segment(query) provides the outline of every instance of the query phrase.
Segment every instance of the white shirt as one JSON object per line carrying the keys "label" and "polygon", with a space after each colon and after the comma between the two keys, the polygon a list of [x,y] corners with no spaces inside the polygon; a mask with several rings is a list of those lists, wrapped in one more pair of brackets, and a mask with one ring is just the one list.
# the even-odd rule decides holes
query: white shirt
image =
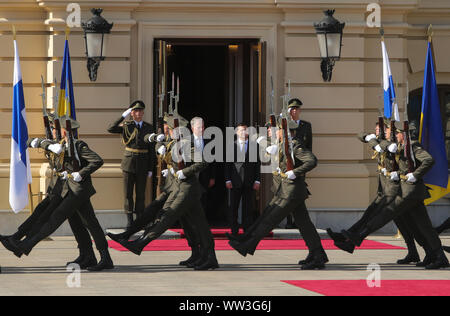
{"label": "white shirt", "polygon": [[197,137],[199,136],[194,135],[194,144],[196,149],[199,149],[203,150],[204,144],[203,138],[201,137]]}

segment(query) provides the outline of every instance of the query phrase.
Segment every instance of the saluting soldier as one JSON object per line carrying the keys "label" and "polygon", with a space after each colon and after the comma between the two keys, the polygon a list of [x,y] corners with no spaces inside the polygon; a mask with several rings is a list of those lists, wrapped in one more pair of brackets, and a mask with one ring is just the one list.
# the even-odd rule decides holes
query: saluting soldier
{"label": "saluting soldier", "polygon": [[[127,227],[130,227],[134,219],[133,214],[139,217],[142,213],[145,207],[145,194],[147,178],[152,176],[155,158],[154,149],[153,145],[145,141],[145,136],[154,133],[154,129],[152,125],[143,120],[145,107],[144,102],[138,100],[133,102],[120,118],[110,125],[108,132],[115,134],[121,134],[123,143],[126,147],[122,161],[121,166],[123,173],[123,185],[125,201],[124,205],[124,209],[127,215],[128,223]],[[124,120],[131,114],[131,120]]]}

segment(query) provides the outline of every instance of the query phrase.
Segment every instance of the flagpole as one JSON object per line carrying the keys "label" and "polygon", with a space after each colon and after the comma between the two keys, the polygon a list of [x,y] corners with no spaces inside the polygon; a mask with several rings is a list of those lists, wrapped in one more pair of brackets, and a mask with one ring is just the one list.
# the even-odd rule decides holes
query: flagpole
{"label": "flagpole", "polygon": [[30,213],[31,215],[34,211],[33,194],[31,184],[28,184],[29,197],[30,201]]}

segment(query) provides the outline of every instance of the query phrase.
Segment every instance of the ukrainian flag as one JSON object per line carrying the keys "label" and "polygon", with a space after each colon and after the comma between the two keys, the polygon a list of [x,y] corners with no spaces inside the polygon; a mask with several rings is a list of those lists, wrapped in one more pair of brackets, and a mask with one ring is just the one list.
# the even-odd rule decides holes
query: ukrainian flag
{"label": "ukrainian flag", "polygon": [[63,62],[60,86],[59,100],[58,109],[59,116],[65,116],[67,113],[72,119],[76,120],[75,104],[74,97],[72,77],[70,57],[68,39],[68,33],[67,31],[66,36]]}
{"label": "ukrainian flag", "polygon": [[435,68],[433,56],[431,37],[428,43],[428,49],[424,77],[422,105],[419,140],[425,150],[429,152],[435,160],[435,164],[431,170],[425,175],[424,180],[427,185],[430,189],[431,198],[425,200],[425,204],[427,205],[447,195],[450,191],[450,180],[448,172],[448,163],[443,129],[442,124],[441,111],[435,73]]}

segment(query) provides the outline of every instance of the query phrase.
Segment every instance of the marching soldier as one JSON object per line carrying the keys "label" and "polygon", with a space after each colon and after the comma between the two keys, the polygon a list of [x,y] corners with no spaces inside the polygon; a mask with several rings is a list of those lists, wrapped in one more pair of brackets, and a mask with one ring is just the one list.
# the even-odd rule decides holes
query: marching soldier
{"label": "marching soldier", "polygon": [[[342,234],[356,246],[360,246],[363,240],[368,236],[385,225],[390,221],[400,216],[406,212],[411,216],[417,228],[425,239],[425,248],[427,255],[423,261],[416,266],[423,266],[427,269],[438,269],[448,267],[449,263],[443,251],[441,242],[436,232],[433,228],[428,214],[423,201],[430,196],[423,180],[423,176],[432,168],[434,161],[430,154],[424,150],[418,142],[413,142],[410,149],[403,133],[398,127],[397,139],[398,143],[399,159],[398,163],[399,167],[398,176],[400,179],[401,194],[397,196],[385,206],[381,208],[374,217],[370,219],[368,223],[356,231],[351,231],[343,230]],[[412,166],[407,154],[410,153],[416,164]]]}
{"label": "marching soldier", "polygon": [[[206,168],[208,164],[203,161],[186,162],[184,156],[184,168],[174,161],[173,153],[177,150],[177,143],[180,148],[190,149],[190,153],[184,151],[183,154],[190,154],[190,158],[194,157],[195,146],[191,140],[187,140],[175,141],[174,132],[179,133],[179,128],[174,131],[175,125],[175,117],[167,117],[166,120],[169,127],[171,136],[173,140],[167,146],[162,146],[157,149],[158,153],[164,156],[169,168],[168,170],[163,170],[163,174],[172,180],[168,181],[172,187],[162,208],[158,213],[158,217],[152,224],[148,226],[143,235],[138,239],[132,242],[128,241],[126,236],[119,236],[124,239],[114,238],[120,244],[139,256],[146,245],[160,236],[179,219],[185,231],[188,243],[192,249],[192,256],[187,260],[179,263],[197,270],[204,270],[215,269],[219,267],[217,261],[214,249],[214,241],[203,211],[200,200],[203,189],[198,180],[198,174]],[[187,126],[185,120],[180,120],[180,126]],[[155,205],[154,209],[159,207]]]}
{"label": "marching soldier", "polygon": [[[311,221],[305,203],[310,193],[305,182],[305,174],[317,166],[317,158],[307,149],[303,148],[303,145],[294,137],[293,144],[294,166],[293,170],[287,171],[287,157],[285,151],[278,148],[272,152],[279,153],[279,173],[281,178],[275,196],[255,226],[251,228],[244,241],[238,241],[231,239],[229,244],[243,256],[249,254],[253,255],[259,242],[290,213],[292,212],[301,233],[310,251],[311,255],[307,262],[302,265],[302,270],[323,269],[328,261],[326,254],[322,246],[321,241],[316,229]],[[290,121],[288,127],[294,135],[297,126],[294,122]],[[280,140],[280,146],[284,146],[284,141],[280,129],[277,136]]]}
{"label": "marching soldier", "polygon": [[[23,241],[10,240],[10,245],[13,249],[14,253],[19,256],[23,254],[28,255],[37,244],[45,238],[49,236],[67,219],[71,217],[77,212],[85,224],[91,234],[100,253],[101,259],[98,265],[89,266],[87,269],[91,271],[99,271],[105,269],[113,269],[114,266],[108,250],[108,245],[102,229],[95,215],[90,199],[96,192],[92,184],[91,174],[103,165],[103,160],[94,152],[90,149],[86,143],[80,140],[74,141],[75,152],[69,157],[67,145],[68,141],[68,133],[65,128],[62,128],[63,136],[66,140],[61,144],[46,140],[40,144],[43,149],[52,151],[59,156],[63,165],[64,172],[59,173],[63,180],[61,188],[57,195],[61,198],[59,204],[51,214],[48,220],[32,235],[27,236]],[[62,117],[61,122],[64,127],[66,119],[70,119],[72,125],[72,129],[76,129],[80,126],[77,122],[69,118]],[[76,171],[75,159],[79,162],[80,169]]]}
{"label": "marching soldier", "polygon": [[[145,136],[153,133],[154,129],[152,125],[143,120],[145,105],[142,101],[134,101],[119,119],[112,123],[108,129],[108,133],[121,134],[123,143],[126,146],[121,166],[123,173],[123,180],[125,201],[124,208],[127,215],[128,225],[129,228],[134,220],[133,213],[138,217],[142,214],[145,207],[145,194],[147,177],[151,177],[154,167],[154,146],[145,141]],[[130,115],[132,120],[123,121]],[[134,200],[134,191],[136,197]]]}

